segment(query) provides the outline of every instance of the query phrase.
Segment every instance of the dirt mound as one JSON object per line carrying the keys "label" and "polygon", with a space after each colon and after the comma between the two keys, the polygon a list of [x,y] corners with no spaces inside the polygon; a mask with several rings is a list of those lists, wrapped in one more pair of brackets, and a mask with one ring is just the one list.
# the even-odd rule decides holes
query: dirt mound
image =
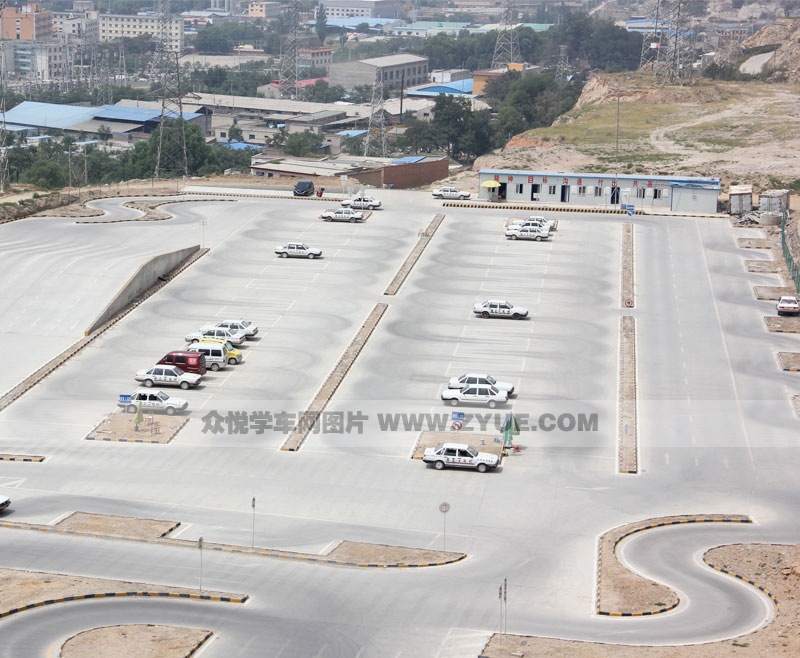
{"label": "dirt mound", "polygon": [[769,67],[773,72],[771,76],[772,80],[800,83],[800,19],[792,18],[782,18],[763,28],[742,43],[742,48],[745,52],[754,50],[763,51],[772,47],[776,48],[774,57],[770,62]]}

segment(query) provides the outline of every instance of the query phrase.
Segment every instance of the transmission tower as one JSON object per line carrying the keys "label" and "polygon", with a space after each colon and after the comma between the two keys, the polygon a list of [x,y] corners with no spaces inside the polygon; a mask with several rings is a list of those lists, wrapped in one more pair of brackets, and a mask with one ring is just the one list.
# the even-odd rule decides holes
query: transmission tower
{"label": "transmission tower", "polygon": [[111,82],[110,61],[110,53],[106,51],[99,55],[97,73],[95,80],[95,86],[93,87],[95,94],[96,105],[109,105],[113,104],[113,87]]}
{"label": "transmission tower", "polygon": [[568,49],[567,45],[559,45],[559,56],[556,71],[556,79],[560,81],[564,81],[567,79],[568,71]]}
{"label": "transmission tower", "polygon": [[663,17],[663,34],[660,42],[662,46],[659,50],[663,50],[653,67],[658,81],[663,84],[670,83],[682,84],[691,80],[693,55],[692,42],[692,35],[690,19],[683,0],[662,0],[660,12]]}
{"label": "transmission tower", "polygon": [[640,70],[654,70],[661,57],[661,51],[663,44],[663,36],[662,21],[660,16],[661,0],[656,0],[655,7],[648,7],[644,14],[646,17],[654,15],[654,18],[646,18],[647,24],[647,31],[643,33],[642,47],[640,58]]}
{"label": "transmission tower", "polygon": [[298,78],[297,63],[298,32],[299,22],[299,8],[296,0],[292,0],[285,11],[287,30],[283,44],[278,83],[279,96],[283,99],[297,99],[297,82]]}
{"label": "transmission tower", "polygon": [[388,142],[385,118],[383,76],[383,70],[377,67],[375,80],[372,87],[371,107],[367,134],[364,140],[364,156],[372,156],[387,157]]}
{"label": "transmission tower", "polygon": [[[6,141],[7,131],[5,119],[6,108],[5,103],[6,82],[5,75],[6,68],[5,55],[5,50],[2,45],[2,41],[0,41],[0,126],[0,193],[5,193],[7,185],[7,178],[8,160],[6,146]],[[0,17],[6,8],[7,0],[0,0]]]}
{"label": "transmission tower", "polygon": [[519,45],[516,33],[517,10],[513,0],[507,0],[503,11],[502,20],[498,33],[491,65],[492,69],[503,68],[507,68],[508,64],[520,61]]}
{"label": "transmission tower", "polygon": [[152,67],[153,79],[157,81],[157,92],[161,94],[162,103],[159,127],[158,144],[154,173],[154,178],[182,176],[188,176],[188,160],[186,148],[185,121],[183,117],[180,81],[180,54],[172,45],[172,17],[170,9],[170,0],[158,0],[158,31],[155,54]]}

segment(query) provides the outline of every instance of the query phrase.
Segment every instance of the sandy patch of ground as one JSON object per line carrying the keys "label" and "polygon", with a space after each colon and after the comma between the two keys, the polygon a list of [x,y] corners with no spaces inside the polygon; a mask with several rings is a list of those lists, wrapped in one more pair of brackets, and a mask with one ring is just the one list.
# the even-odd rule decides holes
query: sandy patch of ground
{"label": "sandy patch of ground", "polygon": [[134,423],[135,413],[118,412],[109,414],[85,437],[90,440],[165,444],[170,442],[189,420],[189,416],[170,416],[162,414],[146,415],[143,423],[138,426]]}
{"label": "sandy patch of ground", "polygon": [[183,658],[190,655],[211,637],[211,632],[206,630],[169,626],[143,625],[122,625],[89,630],[69,638],[62,646],[59,658],[119,658],[123,656],[136,656],[136,658],[164,658],[168,657]]}

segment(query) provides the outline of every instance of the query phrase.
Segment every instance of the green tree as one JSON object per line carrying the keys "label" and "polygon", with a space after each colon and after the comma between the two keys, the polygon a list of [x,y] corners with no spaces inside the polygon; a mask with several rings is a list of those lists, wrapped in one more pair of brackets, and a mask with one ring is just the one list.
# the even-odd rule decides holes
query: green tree
{"label": "green tree", "polygon": [[243,132],[236,119],[235,118],[233,123],[230,127],[228,131],[228,141],[237,141],[241,142],[243,139]]}
{"label": "green tree", "polygon": [[302,132],[289,134],[285,142],[283,149],[286,154],[297,157],[305,157],[315,155],[319,150],[322,145],[323,141],[321,136],[311,131],[306,131]]}
{"label": "green tree", "polygon": [[34,185],[43,189],[59,189],[67,186],[67,172],[62,164],[46,158],[38,158],[20,177],[20,181],[24,183]]}
{"label": "green tree", "polygon": [[317,10],[317,13],[314,30],[319,40],[324,46],[327,28],[327,20],[326,11],[324,5],[320,4]]}
{"label": "green tree", "polygon": [[113,136],[112,131],[105,125],[103,124],[98,127],[97,132],[97,137],[104,142],[108,142]]}

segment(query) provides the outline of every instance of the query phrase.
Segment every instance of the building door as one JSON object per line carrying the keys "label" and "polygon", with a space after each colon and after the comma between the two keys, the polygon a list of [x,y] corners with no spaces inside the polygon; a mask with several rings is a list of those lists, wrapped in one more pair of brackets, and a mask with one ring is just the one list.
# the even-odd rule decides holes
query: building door
{"label": "building door", "polygon": [[497,195],[498,199],[502,200],[506,199],[507,195],[507,184],[505,183],[501,183],[499,188],[497,188]]}
{"label": "building door", "polygon": [[610,204],[615,205],[619,204],[620,200],[620,188],[616,186],[611,188]]}
{"label": "building door", "polygon": [[532,184],[531,189],[531,201],[537,201],[539,200],[540,190],[540,185],[538,184]]}
{"label": "building door", "polygon": [[562,203],[566,203],[569,201],[569,197],[570,185],[562,185],[560,193],[560,200]]}

